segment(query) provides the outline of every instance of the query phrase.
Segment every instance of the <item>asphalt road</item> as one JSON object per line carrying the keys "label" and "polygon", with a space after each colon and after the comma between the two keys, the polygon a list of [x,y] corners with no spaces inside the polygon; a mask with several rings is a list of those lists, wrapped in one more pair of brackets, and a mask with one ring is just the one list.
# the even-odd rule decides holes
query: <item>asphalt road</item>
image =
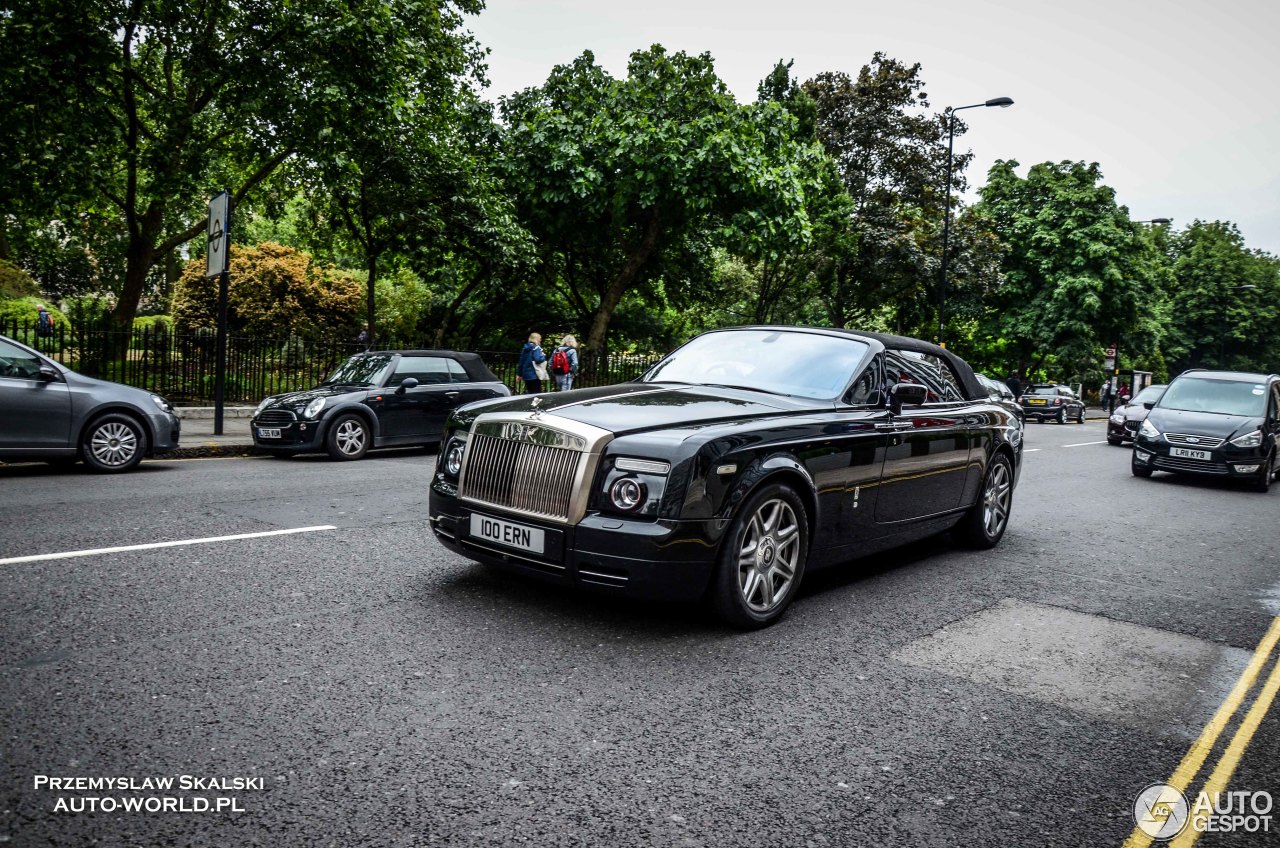
{"label": "asphalt road", "polygon": [[[436,457],[420,452],[385,453],[354,464],[257,458],[148,462],[130,476],[100,477],[33,466],[0,468],[0,727],[3,731],[0,842],[18,845],[664,845],[685,846],[1004,845],[1121,846],[1134,828],[1133,800],[1146,785],[1168,780],[1199,737],[1206,751],[1193,791],[1225,760],[1229,790],[1280,792],[1280,709],[1257,699],[1275,664],[1253,657],[1280,610],[1279,490],[1264,496],[1224,485],[1129,475],[1127,450],[1103,444],[1103,422],[1032,426],[1010,529],[999,549],[978,553],[955,548],[945,537],[807,577],[802,595],[777,627],[747,635],[721,628],[696,608],[645,606],[563,592],[454,557],[434,542],[425,524],[427,481]],[[90,798],[170,799],[187,809],[234,799],[223,811],[74,811]],[[297,529],[305,532],[21,562],[16,557]],[[125,789],[52,782],[74,778],[177,778],[243,782]],[[1275,845],[1272,834],[1203,835],[1198,845]],[[1255,685],[1239,698],[1231,693],[1252,662]]]}

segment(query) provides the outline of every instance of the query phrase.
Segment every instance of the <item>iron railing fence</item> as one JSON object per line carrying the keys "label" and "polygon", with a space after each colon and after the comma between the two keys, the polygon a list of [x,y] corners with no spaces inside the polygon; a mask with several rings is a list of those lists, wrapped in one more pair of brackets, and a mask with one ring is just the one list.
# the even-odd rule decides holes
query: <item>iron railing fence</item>
{"label": "iron railing fence", "polygon": [[[29,346],[79,373],[153,391],[179,404],[212,403],[215,393],[216,335],[213,331],[171,332],[159,325],[126,332],[59,325],[50,338],[37,336],[35,322],[8,321],[0,325],[0,334]],[[364,348],[351,341],[295,336],[280,338],[234,335],[228,337],[225,400],[229,403],[256,403],[266,396],[314,387],[348,357]],[[635,380],[661,357],[613,354],[606,361],[584,352],[574,387],[588,387]],[[524,384],[517,374],[519,351],[478,351],[489,368],[515,392],[523,391]],[[379,349],[431,349],[422,339],[384,338]],[[553,380],[543,390],[554,391]]]}

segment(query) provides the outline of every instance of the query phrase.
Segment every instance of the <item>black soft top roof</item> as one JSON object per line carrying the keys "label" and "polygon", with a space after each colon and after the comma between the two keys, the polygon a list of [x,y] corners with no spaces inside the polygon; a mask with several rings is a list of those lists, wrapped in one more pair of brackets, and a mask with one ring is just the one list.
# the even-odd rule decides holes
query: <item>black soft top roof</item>
{"label": "black soft top roof", "polygon": [[372,350],[358,355],[390,355],[413,356],[436,356],[454,359],[461,365],[468,375],[469,379],[474,382],[499,382],[499,378],[490,370],[477,353],[448,350]]}
{"label": "black soft top roof", "polygon": [[945,360],[952,366],[968,399],[974,400],[987,398],[988,394],[978,381],[971,366],[961,358],[950,351],[938,345],[917,339],[889,334],[848,329],[799,326],[778,326],[757,327],[745,329],[774,329],[817,332],[875,340],[888,349],[895,349],[936,356]]}

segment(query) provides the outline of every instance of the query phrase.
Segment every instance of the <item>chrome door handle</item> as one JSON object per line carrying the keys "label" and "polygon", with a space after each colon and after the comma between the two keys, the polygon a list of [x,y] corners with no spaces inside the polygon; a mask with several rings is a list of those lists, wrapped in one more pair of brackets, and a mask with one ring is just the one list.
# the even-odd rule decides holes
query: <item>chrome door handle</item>
{"label": "chrome door handle", "polygon": [[907,421],[905,422],[883,422],[874,424],[877,430],[888,431],[895,431],[909,429],[913,426],[912,422]]}

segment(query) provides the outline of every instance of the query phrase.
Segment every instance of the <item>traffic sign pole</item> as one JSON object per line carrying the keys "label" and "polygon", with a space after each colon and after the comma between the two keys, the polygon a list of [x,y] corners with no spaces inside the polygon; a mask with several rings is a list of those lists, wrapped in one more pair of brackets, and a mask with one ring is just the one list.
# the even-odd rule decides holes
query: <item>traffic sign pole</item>
{"label": "traffic sign pole", "polygon": [[223,435],[225,390],[229,281],[229,263],[231,219],[230,193],[223,191],[210,200],[209,206],[206,278],[219,276],[216,343],[214,435]]}

